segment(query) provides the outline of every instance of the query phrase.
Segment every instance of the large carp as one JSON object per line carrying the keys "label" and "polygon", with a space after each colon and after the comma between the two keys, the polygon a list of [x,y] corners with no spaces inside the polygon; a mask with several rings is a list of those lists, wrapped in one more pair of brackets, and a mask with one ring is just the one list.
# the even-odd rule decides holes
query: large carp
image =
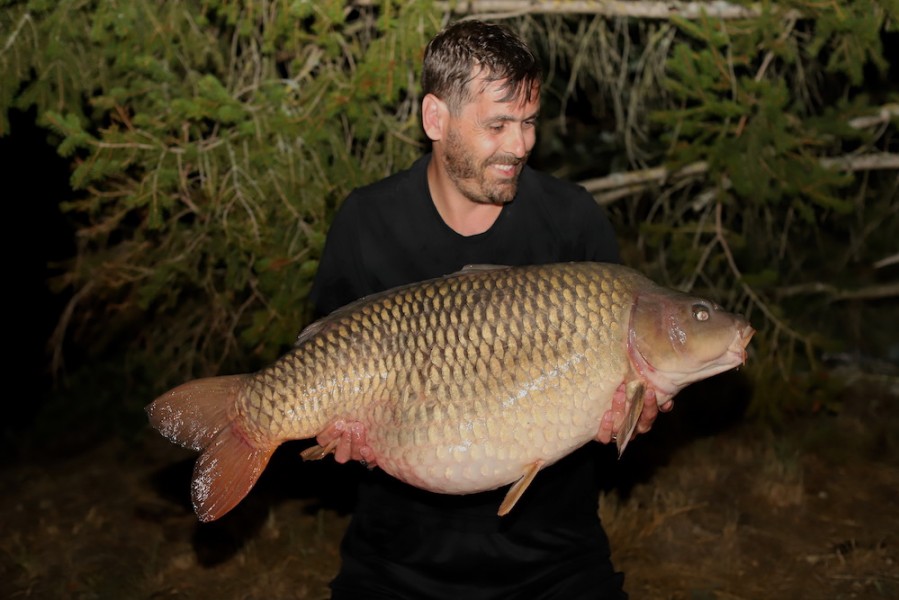
{"label": "large carp", "polygon": [[513,483],[498,513],[508,512],[538,471],[593,439],[616,394],[627,402],[626,417],[615,425],[620,452],[631,437],[648,393],[662,406],[684,386],[742,364],[753,329],[744,318],[725,312],[712,302],[658,286],[629,267],[599,263],[570,263],[527,267],[470,267],[454,275],[398,288],[361,299],[310,325],[301,333],[293,349],[270,366],[256,373],[194,380],[165,393],[147,407],[151,424],[171,441],[202,452],[195,466],[191,497],[200,520],[211,521],[227,513],[249,492],[277,447],[286,440],[310,438],[330,431],[331,443],[309,449],[304,455],[321,457],[334,449],[343,434],[364,445],[371,462],[406,483],[435,492],[465,495]]}

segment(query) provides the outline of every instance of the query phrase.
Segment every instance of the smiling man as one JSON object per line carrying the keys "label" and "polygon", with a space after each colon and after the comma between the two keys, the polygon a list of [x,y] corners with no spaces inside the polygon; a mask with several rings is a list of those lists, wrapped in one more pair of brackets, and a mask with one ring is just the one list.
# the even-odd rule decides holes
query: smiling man
{"label": "smiling man", "polygon": [[[435,60],[435,76],[425,75],[424,86],[427,91],[422,103],[422,121],[425,132],[432,142],[434,157],[428,164],[428,181],[433,202],[447,225],[464,236],[483,233],[495,222],[504,205],[515,198],[519,177],[536,140],[536,121],[539,108],[539,76],[525,71],[520,81],[496,80],[496,74],[480,63],[471,68],[464,62],[445,63]],[[468,77],[469,81],[464,91],[455,89],[446,83]],[[439,38],[431,47],[431,58],[439,53],[445,38]],[[458,73],[460,65],[466,67]]]}
{"label": "smiling man", "polygon": [[[453,273],[470,264],[522,265],[572,261],[618,262],[617,242],[605,213],[583,188],[534,170],[525,164],[536,142],[536,122],[540,105],[541,70],[537,59],[521,40],[501,26],[475,21],[461,21],[440,32],[425,49],[422,78],[422,124],[433,150],[404,171],[351,193],[334,219],[310,298],[321,316],[355,299],[393,287]],[[584,447],[540,472],[512,512],[501,518],[496,512],[507,489],[464,496],[439,495],[410,487],[374,468],[360,481],[358,501],[341,548],[342,567],[332,585],[333,599],[493,599],[512,600],[625,598],[622,575],[613,570],[607,538],[598,516],[597,444]],[[337,461],[364,460],[373,468],[377,460],[365,444],[364,426],[354,422],[318,436],[321,445],[338,438]],[[610,414],[598,425],[597,440],[608,443],[616,417]],[[658,411],[654,401],[646,405],[637,431],[647,431]]]}

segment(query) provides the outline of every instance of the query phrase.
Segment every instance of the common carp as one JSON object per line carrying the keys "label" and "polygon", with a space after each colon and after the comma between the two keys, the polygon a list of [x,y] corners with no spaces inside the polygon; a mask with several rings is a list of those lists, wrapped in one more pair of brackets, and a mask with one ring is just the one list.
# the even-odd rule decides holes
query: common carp
{"label": "common carp", "polygon": [[753,329],[743,317],[726,312],[712,302],[661,287],[636,271],[618,264],[567,263],[524,267],[469,267],[456,274],[390,290],[353,302],[302,330],[294,347],[272,365],[255,373],[198,379],[169,390],[146,407],[152,425],[173,442],[201,452],[194,469],[191,498],[200,521],[213,521],[231,510],[251,489],[277,447],[285,441],[319,436],[327,430],[330,442],[304,451],[304,457],[324,457],[341,442],[364,443],[373,464],[406,483],[437,493],[466,494],[512,485],[498,513],[507,514],[541,468],[551,464],[593,439],[614,398],[624,396],[627,407],[624,420],[615,424],[619,453],[631,438],[647,394],[653,394],[660,407],[686,385],[743,364]]}

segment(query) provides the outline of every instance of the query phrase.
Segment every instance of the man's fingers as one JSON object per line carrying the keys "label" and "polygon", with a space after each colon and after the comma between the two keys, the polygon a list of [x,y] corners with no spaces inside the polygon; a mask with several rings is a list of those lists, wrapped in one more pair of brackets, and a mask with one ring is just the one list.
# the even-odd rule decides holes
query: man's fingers
{"label": "man's fingers", "polygon": [[612,441],[614,420],[612,410],[606,412],[603,416],[595,439],[601,443],[608,443]]}
{"label": "man's fingers", "polygon": [[644,406],[635,429],[635,433],[640,434],[648,432],[657,416],[659,409],[655,398],[655,394],[650,391],[643,396]]}
{"label": "man's fingers", "polygon": [[360,461],[366,466],[373,467],[377,462],[372,449],[367,443],[364,424],[355,421],[349,422],[339,420],[330,424],[316,436],[316,440],[320,447],[327,452],[333,452],[335,461],[342,464],[351,460]]}
{"label": "man's fingers", "polygon": [[335,456],[335,461],[341,464],[348,462],[352,457],[352,445],[348,436],[344,435],[341,437],[334,454]]}

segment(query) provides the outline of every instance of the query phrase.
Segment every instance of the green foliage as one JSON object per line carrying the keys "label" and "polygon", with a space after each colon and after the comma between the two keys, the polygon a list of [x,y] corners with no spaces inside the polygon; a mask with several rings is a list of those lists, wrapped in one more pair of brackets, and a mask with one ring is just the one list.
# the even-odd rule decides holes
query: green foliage
{"label": "green foliage", "polygon": [[[32,0],[0,3],[0,135],[7,133],[7,110],[36,106],[60,153],[72,161],[71,184],[78,196],[63,206],[77,227],[77,252],[51,284],[73,299],[60,324],[65,340],[95,357],[125,347],[122,365],[162,388],[190,376],[251,369],[271,361],[289,345],[309,316],[304,304],[334,209],[350,190],[405,167],[422,149],[418,116],[420,57],[427,41],[447,17],[430,2],[390,0],[355,5],[336,0],[277,0],[272,2],[111,0],[102,2]],[[820,350],[889,343],[857,326],[848,335],[840,323],[861,321],[859,304],[845,301],[846,294],[888,283],[888,272],[869,265],[895,251],[895,240],[887,232],[899,230],[895,172],[838,168],[826,159],[895,151],[897,118],[863,126],[850,124],[898,101],[896,86],[867,90],[865,76],[885,78],[889,63],[880,37],[899,20],[896,0],[828,3],[795,0],[761,4],[757,18],[740,20],[621,21],[601,16],[527,16],[508,19],[548,62],[538,159],[564,176],[603,174],[652,166],[704,165],[695,175],[637,189],[610,207],[627,260],[666,284],[705,293],[729,308],[747,313],[757,328],[757,377],[788,380],[795,368],[813,366]],[[774,405],[759,408],[758,415],[778,411]]]}
{"label": "green foliage", "polygon": [[[894,149],[895,121],[868,128],[849,126],[853,118],[880,110],[863,91],[863,68],[884,78],[889,67],[880,39],[891,9],[879,2],[829,3],[796,2],[766,5],[760,18],[753,22],[673,19],[681,32],[668,56],[666,87],[673,101],[649,115],[669,150],[664,159],[673,169],[702,160],[708,168],[704,178],[681,190],[665,192],[663,209],[639,225],[647,255],[662,257],[666,276],[674,284],[703,291],[734,308],[743,307],[760,331],[754,342],[757,380],[768,378],[768,388],[793,380],[797,369],[816,369],[819,352],[852,349],[884,354],[889,347],[869,344],[871,331],[849,335],[840,323],[858,313],[858,307],[838,300],[845,290],[877,288],[885,279],[868,266],[895,251],[884,243],[897,226],[897,194],[895,174],[834,168],[828,157]],[[759,393],[756,398],[755,414],[769,417],[788,408],[787,397],[805,399],[806,408],[813,402],[813,394]],[[872,242],[878,229],[883,241],[866,245],[851,241],[862,233]],[[702,231],[685,226],[696,222],[715,225]]]}
{"label": "green foliage", "polygon": [[815,34],[808,46],[809,54],[819,54],[827,47],[828,53],[826,64],[827,71],[846,74],[854,85],[861,84],[863,77],[863,67],[871,62],[879,70],[885,70],[888,66],[881,43],[880,34],[885,17],[889,14],[894,21],[899,15],[895,2],[879,2],[875,0],[858,0],[853,2],[839,3],[817,7],[813,4],[805,7],[816,21]]}
{"label": "green foliage", "polygon": [[[392,2],[350,12],[343,1],[250,3],[222,1],[163,3],[151,1],[63,2],[19,2],[6,7],[0,16],[0,134],[5,133],[8,108],[38,105],[41,124],[53,133],[60,153],[72,161],[71,185],[78,197],[62,206],[78,228],[78,252],[51,283],[54,289],[71,297],[73,311],[60,321],[67,347],[85,347],[91,368],[129,369],[151,374],[157,388],[124,401],[135,411],[166,386],[192,376],[256,368],[279,355],[309,319],[305,303],[333,210],[349,190],[409,164],[421,152],[415,111],[417,72],[422,47],[441,23],[428,2]],[[91,394],[91,411],[104,412],[123,398],[117,394]]]}

